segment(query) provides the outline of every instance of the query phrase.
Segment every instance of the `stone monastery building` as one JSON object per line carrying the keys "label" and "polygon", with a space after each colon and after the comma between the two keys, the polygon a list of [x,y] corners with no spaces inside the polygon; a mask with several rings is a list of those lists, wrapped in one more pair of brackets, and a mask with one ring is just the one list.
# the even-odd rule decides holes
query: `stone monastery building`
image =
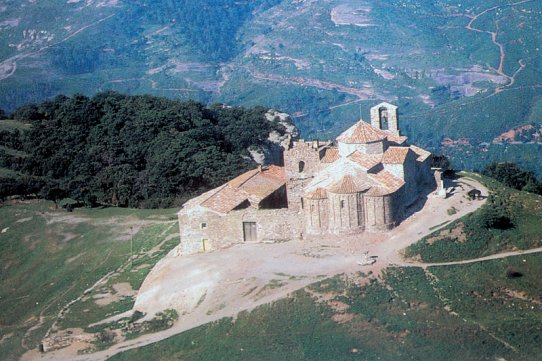
{"label": "stone monastery building", "polygon": [[304,239],[311,237],[385,231],[391,229],[407,216],[409,207],[435,183],[431,170],[431,153],[416,146],[406,144],[407,138],[399,134],[397,107],[386,102],[371,108],[371,124],[361,120],[341,134],[335,142],[303,141],[290,141],[284,152],[284,166],[270,165],[251,170],[223,185],[188,201],[178,214],[181,237],[181,254],[188,254],[226,247],[237,243]]}

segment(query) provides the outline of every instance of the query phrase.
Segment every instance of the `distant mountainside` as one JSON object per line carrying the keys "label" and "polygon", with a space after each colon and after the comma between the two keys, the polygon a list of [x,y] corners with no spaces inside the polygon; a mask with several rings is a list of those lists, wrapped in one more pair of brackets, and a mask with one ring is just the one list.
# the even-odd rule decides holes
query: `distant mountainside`
{"label": "distant mountainside", "polygon": [[107,89],[134,94],[146,93],[176,98],[250,106],[258,104],[290,113],[304,137],[333,138],[360,116],[367,118],[366,109],[384,99],[400,106],[400,126],[412,141],[433,151],[451,155],[456,166],[477,169],[494,160],[514,161],[542,175],[542,170],[534,168],[542,161],[542,149],[538,140],[517,144],[492,142],[507,131],[530,124],[536,127],[542,123],[542,2],[535,0],[438,0],[252,0],[153,0],[61,0],[38,1],[6,0],[0,6],[0,107],[11,112],[17,106],[61,93],[68,95],[78,92],[88,95]]}

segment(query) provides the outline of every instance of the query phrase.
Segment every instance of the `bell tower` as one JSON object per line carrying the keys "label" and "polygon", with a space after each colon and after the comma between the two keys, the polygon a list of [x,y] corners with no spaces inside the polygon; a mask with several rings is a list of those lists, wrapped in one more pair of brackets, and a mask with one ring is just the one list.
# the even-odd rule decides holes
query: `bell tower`
{"label": "bell tower", "polygon": [[399,136],[400,134],[398,126],[398,107],[387,102],[383,102],[371,108],[370,113],[371,121],[371,125],[379,129],[388,131],[394,134]]}

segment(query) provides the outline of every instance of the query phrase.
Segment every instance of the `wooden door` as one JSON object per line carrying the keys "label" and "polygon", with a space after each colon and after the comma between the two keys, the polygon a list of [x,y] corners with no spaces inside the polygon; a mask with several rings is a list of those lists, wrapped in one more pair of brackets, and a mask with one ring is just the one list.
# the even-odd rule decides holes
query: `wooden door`
{"label": "wooden door", "polygon": [[202,246],[203,252],[207,252],[207,251],[211,250],[211,247],[208,239],[202,239]]}
{"label": "wooden door", "polygon": [[243,222],[243,229],[244,241],[247,242],[257,242],[257,231],[256,222]]}

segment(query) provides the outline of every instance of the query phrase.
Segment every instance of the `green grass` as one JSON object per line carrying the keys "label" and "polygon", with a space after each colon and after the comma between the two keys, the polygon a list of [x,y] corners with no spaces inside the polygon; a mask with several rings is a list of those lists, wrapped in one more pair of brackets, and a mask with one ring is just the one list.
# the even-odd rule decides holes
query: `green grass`
{"label": "green grass", "polygon": [[[0,230],[5,230],[0,236],[0,263],[2,267],[0,289],[0,308],[8,311],[0,314],[0,336],[13,335],[5,342],[0,343],[0,359],[15,360],[26,350],[21,344],[34,349],[54,321],[58,313],[68,302],[81,296],[85,290],[106,274],[128,263],[130,251],[130,226],[143,226],[139,232],[134,231],[134,254],[138,255],[134,262],[134,269],[142,260],[150,266],[133,273],[128,267],[110,282],[128,282],[138,287],[152,266],[170,249],[177,243],[176,236],[166,243],[153,257],[139,256],[141,252],[146,251],[177,230],[170,219],[175,216],[175,210],[143,211],[131,209],[78,209],[71,213],[55,210],[52,202],[32,202],[25,204],[5,204],[0,207]],[[84,327],[109,315],[129,309],[134,301],[130,297],[105,307],[99,307],[93,302],[86,301],[75,303],[60,324]],[[92,300],[92,293],[86,296]],[[153,224],[148,221],[163,222]],[[39,322],[40,316],[44,322]]]}
{"label": "green grass", "polygon": [[[542,255],[530,255],[464,266],[431,267],[427,272],[420,268],[388,268],[380,281],[374,278],[365,286],[357,286],[344,275],[325,280],[310,286],[310,293],[304,290],[296,292],[292,297],[259,307],[250,312],[241,312],[236,319],[225,318],[144,347],[124,352],[110,358],[111,361],[135,360],[331,360],[491,360],[502,358],[509,360],[537,360],[541,351],[542,319],[538,297],[542,289],[538,278],[542,268]],[[344,311],[336,311],[327,303],[318,303],[311,294],[315,292],[324,294],[348,306]],[[523,277],[507,278],[506,269],[511,266],[522,272]],[[341,324],[332,320],[338,314],[349,314],[350,319]],[[507,295],[505,290],[515,290],[528,300],[520,300]],[[503,341],[515,349],[509,348]]]}
{"label": "green grass", "polygon": [[[410,257],[419,256],[424,262],[441,262],[475,258],[515,249],[528,249],[542,246],[541,228],[542,222],[542,197],[537,195],[508,188],[493,180],[485,177],[478,177],[471,175],[484,183],[488,188],[491,194],[486,203],[481,209],[449,224],[445,227],[425,237],[405,250],[405,256]],[[498,229],[485,226],[484,220],[488,212],[501,212],[509,217],[513,226],[507,229]],[[452,230],[459,231],[465,236],[466,240],[459,239]],[[435,242],[435,237],[439,238]]]}
{"label": "green grass", "polygon": [[[379,276],[359,274],[352,276],[341,275],[315,283],[285,299],[259,307],[250,312],[241,312],[235,319],[225,318],[144,347],[124,352],[111,357],[111,361],[164,360],[347,360],[428,360],[538,360],[542,350],[542,284],[539,279],[542,272],[542,253],[503,258],[465,265],[428,267],[427,271],[418,267],[389,267]],[[478,243],[479,233],[468,232],[464,250],[455,243],[447,257],[455,259],[454,252],[470,257],[476,254],[494,253],[499,247],[534,246],[541,233],[540,210],[542,199],[533,195],[508,189],[494,181],[471,174],[462,175],[482,181],[499,196],[494,201],[514,212],[515,237],[512,232],[489,230],[490,240],[481,248]],[[434,254],[436,246],[421,242],[416,245],[418,252]],[[475,222],[469,217],[465,217],[445,228],[457,226],[457,222]],[[368,282],[360,287],[356,282],[359,277],[368,278]],[[331,301],[345,305],[342,309],[334,308]],[[508,238],[508,244],[491,242]],[[319,294],[329,301],[317,301]]]}

